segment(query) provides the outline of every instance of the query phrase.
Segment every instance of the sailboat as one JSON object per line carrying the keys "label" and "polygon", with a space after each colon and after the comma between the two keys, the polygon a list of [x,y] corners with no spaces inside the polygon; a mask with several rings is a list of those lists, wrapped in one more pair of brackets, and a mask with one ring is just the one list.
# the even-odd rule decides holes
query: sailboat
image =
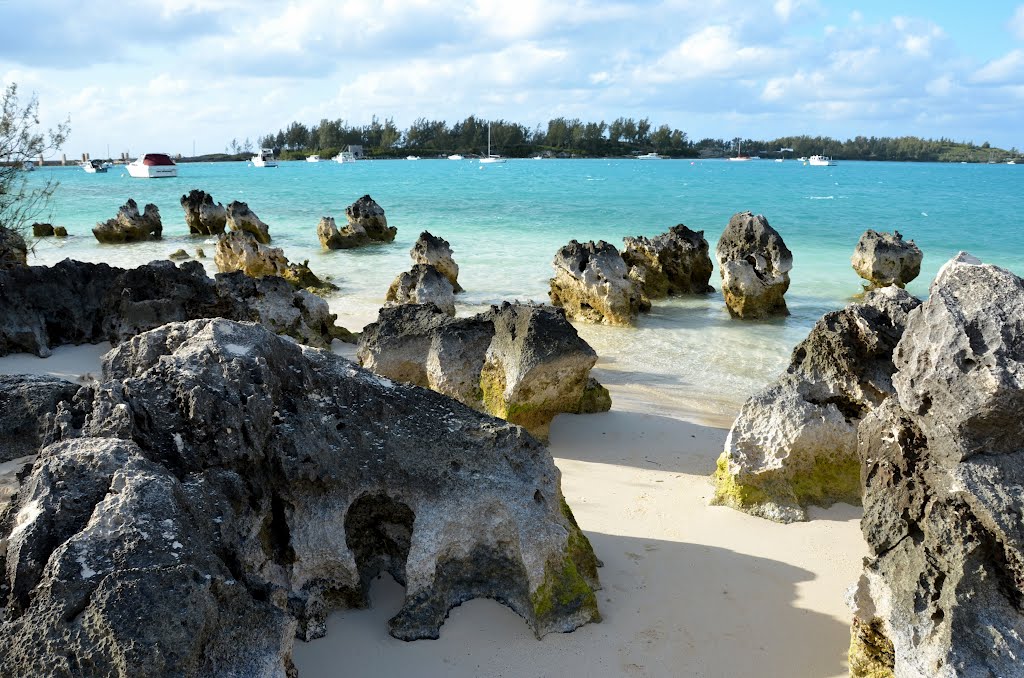
{"label": "sailboat", "polygon": [[480,158],[479,162],[482,164],[490,164],[505,163],[506,159],[496,154],[491,154],[491,125],[489,122],[488,127],[488,151],[487,156]]}
{"label": "sailboat", "polygon": [[736,156],[727,157],[729,161],[747,161],[751,160],[751,157],[742,154],[742,140],[737,139],[738,145],[738,150]]}

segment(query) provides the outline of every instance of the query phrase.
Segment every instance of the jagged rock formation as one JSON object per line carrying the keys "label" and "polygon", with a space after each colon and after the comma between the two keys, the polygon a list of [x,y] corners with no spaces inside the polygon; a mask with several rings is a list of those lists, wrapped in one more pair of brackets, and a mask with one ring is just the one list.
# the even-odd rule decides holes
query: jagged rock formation
{"label": "jagged rock formation", "polygon": [[860,463],[857,451],[857,432],[863,418],[892,394],[893,352],[906,326],[908,314],[921,303],[902,289],[891,287],[869,292],[863,301],[825,315],[794,350],[789,368],[779,379],[747,399],[731,429],[715,475],[716,492],[712,502],[780,522],[806,521],[806,505],[828,506],[835,502],[860,503]]}
{"label": "jagged rock formation", "polygon": [[386,300],[390,304],[433,304],[449,315],[455,316],[455,300],[453,288],[448,278],[431,265],[421,264],[415,264],[410,271],[401,273],[393,282],[387,291]]}
{"label": "jagged rock formation", "polygon": [[328,347],[334,337],[350,342],[354,338],[343,328],[337,327],[325,301],[303,290],[296,291],[284,279],[269,277],[256,280],[239,273],[221,274],[210,280],[199,261],[184,262],[180,267],[169,261],[158,261],[133,269],[66,260],[51,267],[32,266],[0,273],[0,355],[16,352],[27,352],[46,357],[56,345],[120,341],[168,322],[209,317],[256,321],[311,346]]}
{"label": "jagged rock formation", "polygon": [[708,244],[702,231],[694,232],[681,223],[670,228],[668,232],[652,238],[641,236],[624,238],[622,257],[627,266],[634,268],[643,283],[644,294],[650,299],[676,295],[712,293],[715,289],[708,284],[713,270]]}
{"label": "jagged rock formation", "polygon": [[217,243],[214,260],[219,271],[224,272],[239,271],[248,276],[256,278],[275,276],[283,278],[298,289],[305,289],[315,294],[326,294],[339,289],[335,284],[320,279],[308,268],[308,259],[301,264],[290,263],[282,249],[262,244],[248,231],[233,231],[220,237]]}
{"label": "jagged rock formation", "polygon": [[871,287],[880,287],[894,285],[902,288],[919,275],[923,254],[914,241],[904,241],[898,230],[893,233],[881,233],[868,229],[860,238],[851,259],[852,266],[859,276],[869,282]]}
{"label": "jagged rock formation", "polygon": [[452,251],[449,242],[442,238],[434,236],[427,231],[423,231],[418,238],[410,252],[414,264],[424,264],[432,266],[448,279],[456,295],[464,291],[457,279],[459,271],[458,264],[454,261]]}
{"label": "jagged rock formation", "polygon": [[536,436],[546,438],[551,420],[558,414],[608,411],[612,403],[606,389],[589,376],[598,356],[576,332],[561,310],[549,307],[505,302],[471,318],[453,318],[432,305],[405,305],[381,309],[377,322],[367,325],[360,337],[357,355],[362,365],[387,378],[432,389],[477,409],[525,427]]}
{"label": "jagged rock formation", "polygon": [[345,209],[347,225],[339,231],[332,217],[324,217],[320,220],[317,230],[319,240],[325,249],[348,249],[362,246],[375,242],[393,242],[397,233],[397,228],[388,226],[384,211],[369,195],[364,195]]}
{"label": "jagged rock formation", "polygon": [[21,234],[13,230],[0,225],[0,271],[27,266],[27,255],[28,251],[27,244]]}
{"label": "jagged rock formation", "polygon": [[220,203],[214,203],[212,196],[204,191],[193,189],[186,195],[181,196],[180,203],[185,213],[185,220],[191,235],[219,235],[224,233],[227,222],[227,209]]}
{"label": "jagged rock formation", "polygon": [[135,242],[153,239],[160,239],[162,235],[162,224],[158,207],[153,204],[146,204],[143,213],[139,214],[137,202],[130,198],[118,211],[116,217],[103,223],[98,223],[92,230],[97,240],[102,243],[122,243]]}
{"label": "jagged rock formation", "polygon": [[79,389],[78,385],[54,377],[27,375],[4,375],[0,376],[0,411],[3,415],[0,419],[0,463],[28,455],[36,454],[45,438],[44,421],[45,415],[56,412],[58,403],[65,400],[70,401]]}
{"label": "jagged rock formation", "polygon": [[942,269],[931,286],[930,296],[912,316],[894,355],[896,395],[864,419],[859,436],[865,511],[861,525],[870,550],[859,585],[851,598],[855,619],[851,649],[851,673],[856,676],[938,677],[1021,675],[1024,641],[1024,459],[1024,281],[1009,272],[961,253]]}
{"label": "jagged rock formation", "polygon": [[258,216],[250,210],[245,202],[233,201],[226,207],[226,226],[233,232],[242,231],[251,233],[258,242],[265,245],[271,243],[271,237],[269,233],[269,226],[260,220]]}
{"label": "jagged rock formation", "polygon": [[741,318],[761,318],[773,315],[788,315],[784,295],[790,285],[789,272],[792,267],[792,256],[781,237],[769,224],[765,216],[744,212],[733,216],[719,240],[716,251],[722,283],[722,291],[728,310],[733,316]]}
{"label": "jagged rock formation", "polygon": [[539,637],[600,620],[595,597],[597,560],[561,496],[559,473],[546,449],[522,431],[433,393],[380,380],[330,352],[311,350],[277,337],[260,326],[217,319],[170,324],[131,339],[105,356],[102,381],[65,411],[77,410],[80,422],[62,427],[62,440],[44,448],[13,504],[0,515],[4,652],[0,653],[2,675],[162,676],[167,675],[293,676],[292,639],[323,636],[326,617],[333,608],[366,605],[370,580],[386,570],[407,587],[403,608],[389,621],[390,633],[399,639],[436,638],[449,609],[476,596],[496,598],[520,614]]}
{"label": "jagged rock formation", "polygon": [[55,230],[52,224],[46,223],[41,223],[37,222],[32,224],[31,229],[32,227],[33,237],[37,238],[54,236]]}
{"label": "jagged rock formation", "polygon": [[631,325],[639,312],[650,310],[650,301],[644,296],[641,283],[631,275],[628,267],[614,246],[604,241],[581,243],[573,240],[557,252],[552,264],[556,274],[550,281],[549,296],[553,305],[564,308],[567,316],[576,320],[617,325]]}

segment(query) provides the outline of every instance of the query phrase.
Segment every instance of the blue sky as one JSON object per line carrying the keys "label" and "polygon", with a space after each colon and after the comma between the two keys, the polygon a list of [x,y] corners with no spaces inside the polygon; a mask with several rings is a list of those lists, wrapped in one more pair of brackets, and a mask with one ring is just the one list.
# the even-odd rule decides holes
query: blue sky
{"label": "blue sky", "polygon": [[584,0],[313,0],[286,3],[237,0],[89,0],[0,0],[0,82],[38,94],[44,125],[71,116],[72,134],[65,148],[69,156],[159,150],[185,153],[222,151],[231,138],[252,139],[297,120],[313,123],[326,116],[366,124],[372,115],[392,117],[401,128],[420,117],[453,121],[472,114],[536,125],[558,115],[596,121],[628,116],[680,128],[693,137],[772,137],[789,134],[942,136],[1024,148],[1024,3],[996,0],[976,2],[777,0],[646,0],[631,2]]}

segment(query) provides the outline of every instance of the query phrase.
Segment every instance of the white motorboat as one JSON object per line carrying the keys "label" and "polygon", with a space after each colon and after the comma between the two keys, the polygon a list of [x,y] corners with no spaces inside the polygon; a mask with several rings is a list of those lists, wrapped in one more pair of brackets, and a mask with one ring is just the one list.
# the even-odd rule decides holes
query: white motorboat
{"label": "white motorboat", "polygon": [[80,165],[86,173],[94,174],[99,173],[106,173],[108,169],[106,164],[99,160],[91,160],[87,161],[81,161]]}
{"label": "white motorboat", "polygon": [[836,164],[830,156],[818,155],[812,155],[808,160],[808,164],[812,166],[835,166]]}
{"label": "white motorboat", "polygon": [[250,159],[254,167],[267,168],[276,168],[278,164],[274,157],[273,150],[271,149],[262,149]]}
{"label": "white motorboat", "polygon": [[410,155],[406,157],[406,160],[420,160],[420,156],[412,155]]}
{"label": "white motorboat", "polygon": [[318,154],[314,154],[306,157],[306,161],[315,163],[316,162],[320,162],[321,160],[320,156]]}
{"label": "white motorboat", "polygon": [[808,159],[806,156],[802,156],[796,159],[799,162],[805,163],[809,160]]}
{"label": "white motorboat", "polygon": [[486,156],[479,159],[480,164],[494,164],[505,163],[506,159],[496,154],[491,153],[491,126],[489,122],[488,127],[488,152]]}
{"label": "white motorboat", "polygon": [[645,160],[662,159],[666,159],[662,156],[661,156],[656,152],[651,152],[644,154],[636,156],[638,160]]}
{"label": "white motorboat", "polygon": [[134,161],[126,165],[129,175],[136,178],[170,178],[177,177],[177,167],[173,160],[167,154],[155,153],[147,153],[139,157]]}
{"label": "white motorboat", "polygon": [[452,154],[448,156],[447,157],[448,160],[463,160],[465,156],[455,153],[457,154]]}
{"label": "white motorboat", "polygon": [[333,160],[339,163],[347,163],[356,162],[356,158],[353,152],[347,151],[341,151],[335,156],[334,156]]}

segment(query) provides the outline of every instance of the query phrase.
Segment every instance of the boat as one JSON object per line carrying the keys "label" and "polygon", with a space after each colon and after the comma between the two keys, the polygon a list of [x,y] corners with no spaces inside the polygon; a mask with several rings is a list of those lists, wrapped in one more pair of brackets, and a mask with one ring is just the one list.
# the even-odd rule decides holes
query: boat
{"label": "boat", "polygon": [[818,155],[812,155],[808,160],[808,164],[812,166],[835,166],[836,164],[830,156]]}
{"label": "boat", "polygon": [[448,161],[449,160],[463,160],[465,156],[455,153],[457,154],[452,154],[447,156]]}
{"label": "boat", "polygon": [[780,163],[784,162],[785,158],[785,152],[793,152],[793,148],[786,148],[784,147],[779,149],[779,153],[782,154],[780,158],[775,159],[775,162]]}
{"label": "boat", "polygon": [[799,162],[805,163],[809,160],[808,159],[806,156],[802,156],[796,159]]}
{"label": "boat", "polygon": [[1017,164],[1015,160],[1013,159],[1009,159],[1011,160],[1007,160],[1006,163],[1008,165],[1015,165]]}
{"label": "boat", "polygon": [[35,163],[32,161],[25,161],[22,165],[22,169],[27,172],[35,171]]}
{"label": "boat", "polygon": [[148,153],[140,156],[134,161],[126,165],[129,175],[136,178],[170,178],[177,177],[177,167],[173,160],[167,154],[157,153]]}
{"label": "boat", "polygon": [[254,167],[267,168],[276,168],[278,164],[274,157],[273,150],[271,149],[262,149],[250,159]]}
{"label": "boat", "polygon": [[666,159],[662,156],[661,156],[656,152],[651,152],[644,154],[636,156],[638,160]]}
{"label": "boat", "polygon": [[321,160],[320,156],[317,154],[313,154],[306,157],[306,161],[315,163],[316,162],[320,162]]}
{"label": "boat", "polygon": [[356,158],[353,152],[347,151],[341,151],[335,156],[334,156],[333,160],[339,163],[347,163],[356,162]]}
{"label": "boat", "polygon": [[480,164],[494,164],[505,163],[506,159],[496,154],[491,154],[491,126],[489,122],[488,127],[488,152],[486,156],[479,159]]}
{"label": "boat", "polygon": [[420,160],[420,156],[412,155],[410,155],[406,157],[406,160]]}
{"label": "boat", "polygon": [[742,154],[742,141],[737,138],[738,146],[737,155],[735,156],[728,157],[728,161],[734,161],[739,162],[750,161],[751,157]]}
{"label": "boat", "polygon": [[91,160],[87,161],[81,161],[80,165],[86,173],[96,174],[97,173],[106,173],[108,169],[105,163],[99,160]]}

